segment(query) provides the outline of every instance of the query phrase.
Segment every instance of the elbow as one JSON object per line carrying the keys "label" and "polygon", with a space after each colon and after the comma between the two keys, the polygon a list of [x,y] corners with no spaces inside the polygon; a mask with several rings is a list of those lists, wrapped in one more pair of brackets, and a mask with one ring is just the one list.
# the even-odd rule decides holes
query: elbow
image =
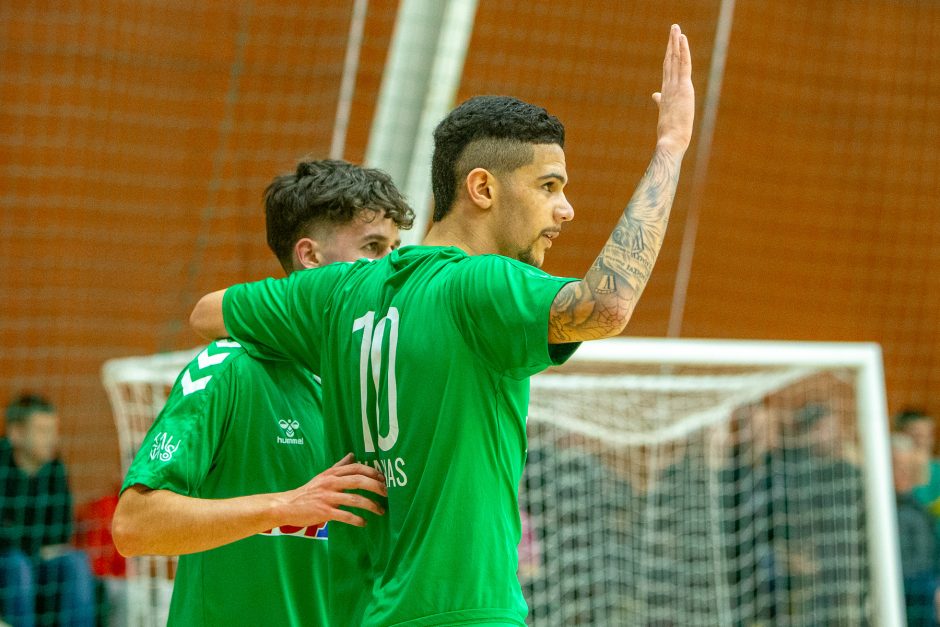
{"label": "elbow", "polygon": [[192,330],[203,339],[210,340],[215,339],[207,335],[206,315],[205,314],[206,305],[205,303],[206,297],[202,297],[195,307],[189,317],[189,324]]}
{"label": "elbow", "polygon": [[620,305],[609,309],[606,316],[606,324],[601,336],[599,339],[605,339],[619,336],[624,332],[633,315],[634,306],[630,305],[618,304]]}
{"label": "elbow", "polygon": [[144,554],[141,548],[140,535],[134,533],[135,525],[124,515],[119,511],[114,514],[111,529],[112,539],[117,550],[123,557],[136,557]]}
{"label": "elbow", "polygon": [[198,301],[189,318],[190,327],[201,337],[210,341],[221,338],[227,335],[222,312],[222,306],[225,290],[220,290],[204,296]]}

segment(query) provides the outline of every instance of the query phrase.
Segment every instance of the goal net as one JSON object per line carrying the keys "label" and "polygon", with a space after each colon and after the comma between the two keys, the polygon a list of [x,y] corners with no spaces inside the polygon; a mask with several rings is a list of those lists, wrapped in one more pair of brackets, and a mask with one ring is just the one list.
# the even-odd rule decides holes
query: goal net
{"label": "goal net", "polygon": [[524,535],[520,550],[520,573],[534,625],[742,626],[747,625],[901,625],[901,605],[880,354],[876,346],[858,345],[649,340],[616,340],[585,344],[569,364],[534,378],[528,425],[529,452],[521,495]]}
{"label": "goal net", "polygon": [[[111,404],[118,436],[122,475],[126,474],[151,425],[164,406],[170,391],[178,375],[203,347],[193,349],[147,356],[113,359],[104,363],[102,370],[102,379]],[[173,556],[140,556],[127,559],[127,579],[126,612],[128,627],[159,627],[166,626],[177,558]]]}

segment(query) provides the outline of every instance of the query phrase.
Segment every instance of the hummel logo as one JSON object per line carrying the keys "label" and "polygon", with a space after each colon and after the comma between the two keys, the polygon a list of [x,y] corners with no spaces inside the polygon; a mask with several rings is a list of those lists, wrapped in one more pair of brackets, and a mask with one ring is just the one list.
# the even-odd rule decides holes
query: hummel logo
{"label": "hummel logo", "polygon": [[295,432],[294,430],[299,427],[299,422],[295,420],[290,421],[282,419],[278,423],[280,427],[284,430],[288,437],[293,437]]}
{"label": "hummel logo", "polygon": [[282,419],[278,421],[279,428],[280,427],[288,437],[284,438],[277,435],[277,442],[283,444],[296,444],[301,445],[305,442],[302,437],[295,438],[296,431],[299,429],[300,423],[296,420],[286,419]]}

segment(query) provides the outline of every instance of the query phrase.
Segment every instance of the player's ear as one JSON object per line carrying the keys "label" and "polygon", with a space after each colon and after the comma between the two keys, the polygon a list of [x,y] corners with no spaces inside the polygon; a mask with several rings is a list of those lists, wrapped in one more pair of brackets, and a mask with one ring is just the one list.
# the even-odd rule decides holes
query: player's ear
{"label": "player's ear", "polygon": [[299,239],[295,244],[294,249],[294,269],[299,270],[318,267],[322,264],[322,257],[319,245],[317,241],[307,237]]}
{"label": "player's ear", "polygon": [[493,204],[494,192],[494,188],[497,183],[495,176],[487,170],[483,168],[475,168],[469,172],[465,180],[465,185],[470,201],[478,207],[485,210],[490,208]]}

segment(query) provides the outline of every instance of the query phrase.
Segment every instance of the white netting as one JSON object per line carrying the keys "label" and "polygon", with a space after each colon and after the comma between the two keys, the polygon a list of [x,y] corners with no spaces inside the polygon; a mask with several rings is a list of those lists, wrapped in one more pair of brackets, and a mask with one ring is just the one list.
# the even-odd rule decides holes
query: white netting
{"label": "white netting", "polygon": [[[126,473],[144,439],[150,426],[165,404],[172,385],[183,368],[194,358],[201,348],[149,356],[114,359],[105,363],[102,370],[102,378],[111,403],[119,440],[122,473]],[[177,560],[176,556],[140,556],[127,559],[127,618],[129,627],[157,627],[166,625]]]}
{"label": "white netting", "polygon": [[[870,544],[870,531],[881,521],[867,514],[865,477],[887,472],[885,457],[863,460],[863,421],[884,421],[883,410],[860,411],[861,367],[777,363],[729,365],[719,349],[714,365],[676,360],[664,365],[630,362],[631,343],[622,342],[622,360],[580,361],[534,378],[529,418],[529,457],[520,498],[527,531],[520,552],[520,574],[530,606],[532,625],[730,625],[843,625],[890,624],[892,585],[882,591],[874,571],[886,568]],[[890,495],[882,489],[880,511],[891,507]],[[882,535],[879,541],[893,547],[893,538]]]}

